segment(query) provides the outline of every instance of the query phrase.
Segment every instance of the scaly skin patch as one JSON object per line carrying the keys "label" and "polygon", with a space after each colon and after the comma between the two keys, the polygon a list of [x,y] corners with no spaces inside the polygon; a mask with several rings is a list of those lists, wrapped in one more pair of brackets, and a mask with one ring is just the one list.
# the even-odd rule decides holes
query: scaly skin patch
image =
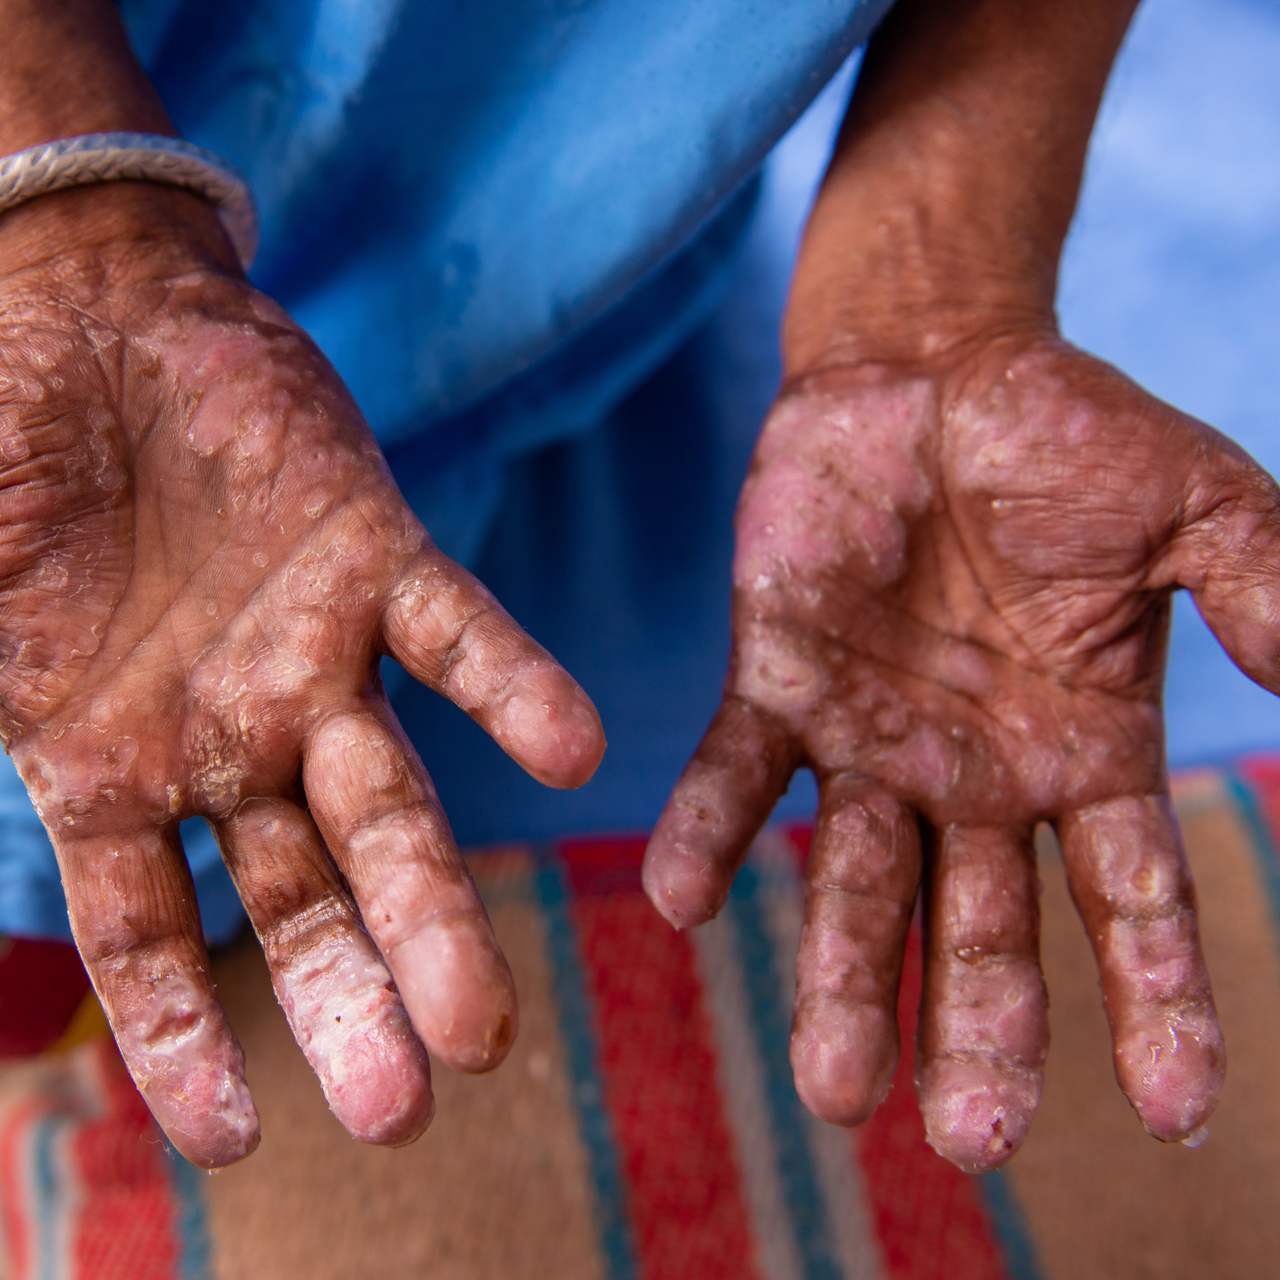
{"label": "scaly skin patch", "polygon": [[1170,1142],[1197,1132],[1219,1099],[1225,1058],[1196,927],[1193,891],[1168,801],[1160,697],[1171,590],[1191,588],[1208,622],[1249,675],[1280,690],[1280,506],[1273,481],[1224,438],[1146,395],[1114,370],[1040,331],[895,363],[852,362],[791,383],[767,420],[740,503],[734,576],[734,645],[724,704],[668,804],[650,846],[644,881],[657,907],[677,926],[695,925],[718,911],[747,846],[796,766],[812,767],[820,787],[792,1045],[798,1089],[815,1113],[847,1124],[862,1121],[882,1097],[897,1057],[894,1007],[906,930],[923,872],[926,890],[926,975],[917,1079],[930,1142],[965,1169],[1000,1165],[1023,1140],[1039,1098],[1047,1038],[1031,834],[1036,821],[1054,821],[1062,837],[1074,893],[1098,954],[1120,1082],[1150,1132]]}
{"label": "scaly skin patch", "polygon": [[[483,587],[436,549],[395,488],[373,436],[326,360],[280,308],[256,292],[197,241],[155,230],[170,224],[142,217],[136,239],[60,252],[54,235],[39,262],[0,276],[0,729],[59,853],[75,935],[133,1073],[160,1122],[185,1155],[212,1167],[248,1153],[258,1132],[238,1050],[212,989],[176,825],[194,813],[212,821],[265,948],[280,998],[339,1118],[365,1141],[405,1142],[426,1126],[433,1104],[422,1042],[464,1069],[485,1070],[502,1061],[518,1026],[512,981],[421,765],[396,725],[375,673],[383,653],[462,706],[519,762],[550,786],[578,786],[591,775],[605,746],[594,708],[564,671],[517,627]],[[343,786],[353,767],[329,729],[360,725],[348,746],[357,753],[376,739],[384,804],[373,814],[367,786]],[[147,187],[125,195],[135,203],[190,200]]]}

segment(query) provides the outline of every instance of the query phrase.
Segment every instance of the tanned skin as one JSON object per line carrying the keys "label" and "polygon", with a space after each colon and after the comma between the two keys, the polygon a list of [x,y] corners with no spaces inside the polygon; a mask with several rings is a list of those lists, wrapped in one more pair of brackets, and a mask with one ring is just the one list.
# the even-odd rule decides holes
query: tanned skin
{"label": "tanned skin", "polygon": [[[518,1027],[515,987],[426,773],[391,712],[376,674],[383,653],[465,709],[531,774],[554,787],[582,784],[605,749],[599,718],[581,690],[469,574],[440,554],[397,491],[371,432],[328,362],[283,311],[248,285],[211,206],[167,186],[120,182],[43,197],[0,217],[0,728],[54,842],[77,942],[131,1072],[164,1130],[187,1158],[212,1168],[242,1157],[258,1143],[258,1121],[244,1081],[242,1055],[214,993],[177,823],[195,813],[210,819],[263,946],[282,1005],[340,1120],[365,1141],[404,1143],[428,1123],[433,1104],[424,1045],[462,1070],[486,1071],[504,1058]],[[134,62],[110,0],[0,0],[0,152],[108,128],[174,132],[157,97]]]}
{"label": "tanned skin", "polygon": [[[726,702],[655,834],[646,883],[667,918],[690,925],[713,914],[751,837],[796,766],[815,768],[823,797],[811,866],[793,1052],[801,1093],[820,1116],[856,1123],[886,1088],[897,1049],[892,1010],[907,925],[923,873],[930,934],[921,1083],[934,1144],[967,1168],[995,1165],[1015,1147],[1033,1111],[1046,1042],[1030,832],[1040,817],[1058,824],[1079,904],[1100,954],[1121,1079],[1153,1133],[1177,1139],[1201,1125],[1221,1087],[1222,1049],[1196,934],[1192,889],[1168,806],[1158,699],[1170,590],[1187,585],[1238,663],[1275,688],[1280,598],[1269,555],[1276,533],[1276,489],[1237,449],[1057,339],[1052,286],[1094,112],[1129,9],[1092,0],[907,0],[875,41],[839,152],[808,231],[785,329],[787,385],[765,428],[739,515],[734,657]],[[213,992],[176,824],[193,813],[211,820],[267,955],[278,994],[340,1120],[366,1141],[408,1141],[431,1117],[425,1046],[466,1070],[496,1066],[516,1034],[515,990],[433,792],[376,679],[382,653],[465,708],[533,775],[557,787],[585,782],[605,746],[597,716],[581,691],[468,574],[439,554],[396,490],[359,410],[307,336],[245,281],[213,211],[195,196],[139,182],[45,196],[0,218],[0,728],[59,852],[75,935],[133,1076],[178,1149],[208,1167],[238,1159],[258,1141],[239,1050]],[[172,130],[105,0],[0,0],[0,151],[103,129]]]}
{"label": "tanned skin", "polygon": [[865,1121],[888,1090],[899,1051],[895,1011],[907,931],[922,885],[927,954],[916,1080],[931,1143],[966,1170],[997,1167],[1019,1147],[1038,1103],[1049,1036],[1040,963],[1033,825],[1051,821],[1062,843],[1072,894],[1097,954],[1119,1082],[1151,1134],[1171,1142],[1203,1126],[1220,1095],[1226,1060],[1198,935],[1194,891],[1168,794],[1161,702],[1171,592],[1185,587],[1235,662],[1262,686],[1280,692],[1280,517],[1275,483],[1236,446],[1060,339],[1053,307],[1058,265],[1104,83],[1134,6],[1126,0],[901,0],[872,42],[833,161],[806,231],[784,326],[785,385],[764,427],[738,510],[732,657],[723,704],[667,806],[648,850],[644,882],[659,911],[682,928],[715,915],[752,838],[798,766],[814,770],[821,795],[807,884],[791,1055],[800,1094],[815,1114],[846,1125]]}

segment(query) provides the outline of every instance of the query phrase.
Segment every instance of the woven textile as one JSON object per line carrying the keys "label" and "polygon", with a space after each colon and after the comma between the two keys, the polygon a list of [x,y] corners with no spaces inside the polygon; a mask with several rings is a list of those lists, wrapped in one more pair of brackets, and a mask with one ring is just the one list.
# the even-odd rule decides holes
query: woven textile
{"label": "woven textile", "polygon": [[[244,1045],[265,1135],[250,1160],[210,1178],[168,1153],[106,1038],[66,1047],[93,1027],[83,1010],[56,1050],[0,1068],[0,1187],[8,1277],[54,1280],[429,1277],[433,1280],[730,1280],[1009,1280],[1239,1278],[1271,1274],[1280,1244],[1280,1097],[1273,1070],[1280,1044],[1280,869],[1272,833],[1280,829],[1280,759],[1178,776],[1174,792],[1200,889],[1206,945],[1231,1058],[1227,1092],[1203,1148],[1165,1147],[1147,1138],[1114,1086],[1094,970],[1051,840],[1042,841],[1044,948],[1054,1038],[1042,1109],[1025,1148],[1002,1173],[972,1179],[943,1162],[926,1147],[905,1061],[885,1106],[858,1132],[823,1126],[802,1109],[791,1082],[786,1045],[807,831],[771,830],[756,845],[721,918],[702,930],[676,935],[639,893],[640,840],[615,838],[477,853],[471,863],[522,991],[522,1032],[510,1062],[477,1080],[435,1066],[438,1119],[416,1146],[391,1153],[354,1144],[330,1117],[274,1003],[259,950],[246,940],[215,959],[218,987]],[[46,974],[46,995],[73,1006],[75,969],[26,959],[25,985]],[[910,1036],[921,977],[918,938],[909,955],[901,1005],[904,1036]],[[20,1030],[21,1004],[3,1004],[9,1053],[40,1038]],[[12,950],[0,960],[0,1000],[9,985]]]}

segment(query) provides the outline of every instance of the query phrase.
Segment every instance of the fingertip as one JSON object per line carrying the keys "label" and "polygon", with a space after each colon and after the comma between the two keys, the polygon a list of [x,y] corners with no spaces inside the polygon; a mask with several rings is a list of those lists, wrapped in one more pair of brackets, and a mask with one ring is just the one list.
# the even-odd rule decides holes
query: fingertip
{"label": "fingertip", "polygon": [[850,1128],[865,1123],[888,1095],[900,1055],[897,1024],[880,1008],[866,1004],[854,1010],[839,1002],[815,1001],[797,1011],[796,1025],[791,1038],[790,1055],[797,1091],[805,1106],[821,1120]]}
{"label": "fingertip", "polygon": [[1041,1070],[1021,1068],[1014,1064],[946,1059],[929,1063],[919,1075],[918,1090],[927,1141],[938,1154],[967,1173],[981,1173],[1000,1167],[1014,1155],[1027,1136],[1040,1100],[1043,1076]]}
{"label": "fingertip", "polygon": [[697,751],[681,775],[656,824],[646,855],[641,879],[655,908],[676,928],[693,927],[715,917],[727,898],[735,873],[792,775],[794,763],[790,744],[780,728],[743,703],[733,700],[721,706]]}
{"label": "fingertip", "polygon": [[650,901],[662,917],[677,930],[695,927],[715,917],[722,906],[727,891],[707,859],[664,830],[661,821],[648,846],[642,868],[642,885]]}
{"label": "fingertip", "polygon": [[517,1037],[519,1021],[518,1010],[513,994],[511,1001],[497,1003],[480,1016],[473,1015],[458,1023],[441,1029],[433,1039],[432,1049],[446,1064],[466,1074],[485,1074],[496,1069],[505,1061]]}
{"label": "fingertip", "polygon": [[1117,1079],[1148,1133],[1162,1142],[1182,1142],[1204,1126],[1214,1111],[1222,1095],[1226,1065],[1225,1045],[1215,1017],[1202,1015],[1166,1018],[1133,1026],[1115,1046]]}
{"label": "fingertip", "polygon": [[230,1069],[216,1058],[187,1067],[180,1084],[170,1080],[153,1082],[134,1078],[157,1123],[177,1151],[189,1162],[203,1169],[218,1169],[235,1163],[256,1151],[262,1137],[258,1115],[241,1070]]}
{"label": "fingertip", "polygon": [[562,669],[549,673],[537,673],[534,678],[522,682],[503,704],[494,733],[502,747],[537,780],[556,789],[573,789],[584,785],[596,772],[607,745],[599,713],[585,693]]}
{"label": "fingertip", "polygon": [[416,1053],[405,1053],[402,1041],[388,1043],[381,1037],[369,1036],[346,1046],[341,1076],[332,1080],[325,1093],[335,1117],[354,1138],[367,1144],[398,1147],[415,1141],[428,1128],[436,1112],[427,1057],[419,1044]]}
{"label": "fingertip", "polygon": [[250,1134],[242,1140],[238,1135],[212,1141],[205,1135],[187,1135],[162,1125],[166,1136],[179,1154],[196,1167],[211,1171],[227,1167],[244,1159],[257,1150],[261,1140],[260,1126],[255,1113],[253,1127]]}
{"label": "fingertip", "polygon": [[430,927],[397,947],[391,960],[401,995],[417,1033],[434,1055],[452,1068],[470,1074],[482,1074],[497,1068],[510,1052],[519,1030],[519,1012],[515,984],[506,961],[496,944],[467,927]]}

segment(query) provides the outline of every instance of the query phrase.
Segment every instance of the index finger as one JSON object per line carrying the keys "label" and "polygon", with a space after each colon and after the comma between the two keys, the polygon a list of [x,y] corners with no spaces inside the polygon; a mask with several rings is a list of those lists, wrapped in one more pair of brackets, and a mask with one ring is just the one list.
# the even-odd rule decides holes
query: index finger
{"label": "index finger", "polygon": [[471,715],[513,759],[540,781],[554,787],[579,787],[595,773],[606,744],[597,710],[571,676],[507,614],[490,592],[471,574],[429,544],[410,564],[383,614],[383,633],[391,654],[418,680],[445,696]]}

